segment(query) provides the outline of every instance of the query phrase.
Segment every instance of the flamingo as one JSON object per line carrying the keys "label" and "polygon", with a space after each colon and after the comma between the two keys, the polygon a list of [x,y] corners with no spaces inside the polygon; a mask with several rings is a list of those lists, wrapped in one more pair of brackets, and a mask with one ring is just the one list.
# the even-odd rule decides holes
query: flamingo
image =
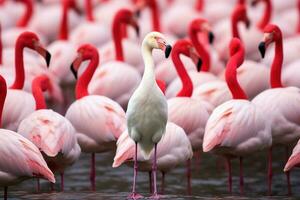
{"label": "flamingo", "polygon": [[47,109],[45,99],[43,96],[43,91],[51,90],[52,86],[50,81],[48,77],[44,75],[40,75],[33,80],[32,85],[32,92],[35,99],[36,105],[36,111],[32,113],[22,120],[18,128],[17,132],[35,144],[43,154],[44,157],[51,171],[55,172],[59,172],[61,177],[61,190],[64,191],[64,173],[65,169],[73,164],[78,160],[81,151],[77,141],[75,129],[71,123],[64,117],[58,113],[50,109]]}
{"label": "flamingo", "polygon": [[[113,32],[115,40],[116,61],[110,61],[102,65],[102,67],[97,69],[89,85],[88,91],[92,94],[99,95],[103,95],[108,97],[114,100],[119,103],[122,107],[126,108],[129,99],[135,89],[138,85],[141,79],[141,77],[137,69],[137,65],[130,65],[124,62],[123,50],[121,47],[120,39],[121,29],[122,25],[127,24],[132,25],[138,32],[138,27],[132,11],[125,9],[121,9],[116,15],[114,22]],[[124,52],[129,52],[134,49],[134,50],[139,52],[139,47],[130,45],[132,46],[126,46],[126,51]],[[100,54],[105,56],[105,52],[104,54],[101,50]],[[118,87],[110,87],[113,85],[118,85]]]}
{"label": "flamingo", "polygon": [[[157,168],[162,174],[162,182],[161,191],[164,192],[164,183],[165,175],[177,166],[188,160],[192,158],[193,154],[192,148],[190,142],[183,129],[179,126],[169,121],[166,126],[166,132],[157,146]],[[132,162],[134,159],[134,152],[135,144],[133,140],[129,137],[127,129],[126,131],[122,133],[117,142],[117,148],[116,153],[114,158],[113,167],[118,167],[124,163],[130,161]],[[150,160],[147,160],[143,157],[140,149],[138,149],[137,156],[138,163],[140,171],[150,172],[150,177],[151,175],[152,168]],[[154,155],[152,150],[150,157],[150,159],[153,159]]]}
{"label": "flamingo", "polygon": [[[196,64],[199,71],[200,64],[198,56],[195,49],[192,44],[192,43],[186,40],[182,39],[177,41],[174,46],[171,54],[174,65],[181,80],[183,85],[181,90],[177,95],[177,97],[171,98],[168,101],[168,120],[178,125],[184,129],[191,143],[193,151],[202,150],[202,143],[204,131],[205,126],[209,116],[212,111],[212,107],[209,103],[190,98],[192,94],[193,90],[193,85],[191,80],[180,59],[180,53],[190,57]],[[188,188],[188,193],[191,194],[190,179],[190,174],[191,170],[189,166],[191,161],[189,159],[187,162]]]}
{"label": "flamingo", "polygon": [[240,161],[240,192],[243,193],[243,187],[244,183],[243,178],[243,157],[271,146],[272,142],[272,138],[270,134],[270,125],[264,119],[264,113],[255,104],[248,100],[247,96],[238,83],[236,76],[236,69],[243,63],[245,51],[243,45],[239,39],[233,38],[230,43],[229,50],[230,48],[230,58],[226,67],[226,81],[234,99],[225,102],[214,109],[207,122],[203,140],[203,152],[212,152],[226,157],[229,169],[228,172],[229,192],[232,193],[231,162],[231,158],[239,157]]}
{"label": "flamingo", "polygon": [[[91,170],[90,177],[92,188],[95,191],[95,153],[107,152],[114,149],[117,139],[125,129],[125,113],[119,104],[105,96],[93,95],[89,95],[88,89],[88,85],[99,63],[99,55],[97,50],[93,45],[85,44],[79,47],[77,51],[77,56],[73,63],[71,69],[77,77],[77,72],[82,62],[90,59],[90,62],[86,69],[76,82],[76,101],[71,104],[66,113],[65,117],[72,123],[76,130],[78,142],[83,153],[91,153]],[[84,121],[89,123],[81,123]]]}
{"label": "flamingo", "polygon": [[137,155],[138,143],[141,150],[142,156],[148,161],[154,146],[154,153],[152,166],[153,180],[153,184],[154,188],[152,197],[158,199],[159,197],[157,192],[156,179],[156,175],[157,165],[156,161],[157,155],[157,145],[165,132],[167,121],[167,102],[164,95],[156,83],[155,79],[153,58],[151,54],[153,49],[160,49],[165,52],[165,56],[168,57],[171,50],[171,46],[167,44],[163,35],[158,32],[149,32],[144,39],[142,45],[142,53],[145,64],[144,74],[140,84],[131,97],[129,101],[126,114],[127,120],[128,133],[135,143],[134,172],[133,185],[132,194],[128,197],[134,199],[142,197],[136,191],[136,182],[138,166],[137,161]]}
{"label": "flamingo", "polygon": [[[31,142],[27,139],[15,132],[5,129],[0,129],[1,132],[0,137],[1,144],[0,147],[1,160],[0,169],[1,173],[0,180],[0,184],[4,189],[4,200],[8,199],[7,198],[7,187],[13,185],[29,178],[37,177],[45,179],[55,184],[55,178],[52,172],[51,172],[37,147]],[[1,75],[0,77],[0,118],[1,120],[2,112],[7,92],[7,88],[5,80]]]}
{"label": "flamingo", "polygon": [[[264,113],[272,111],[272,116],[268,118],[272,126],[272,134],[273,146],[278,145],[285,145],[288,154],[288,147],[297,141],[300,137],[300,128],[299,124],[300,110],[298,107],[300,101],[299,88],[295,87],[283,87],[281,80],[281,72],[283,61],[283,47],[282,34],[280,28],[274,24],[270,24],[265,27],[264,31],[265,33],[263,42],[260,43],[259,47],[262,57],[264,57],[266,49],[271,43],[275,42],[275,54],[271,68],[270,81],[271,88],[257,95],[252,101],[255,105],[259,106]],[[270,195],[272,191],[272,148],[270,148],[269,155],[268,182],[268,189]],[[289,172],[286,173],[287,179],[288,193],[291,193],[290,179]]]}
{"label": "flamingo", "polygon": [[295,146],[293,150],[292,154],[289,158],[286,164],[285,163],[284,172],[288,172],[294,168],[294,167],[298,167],[300,163],[299,159],[300,153],[299,145],[300,145],[299,140],[297,144]]}

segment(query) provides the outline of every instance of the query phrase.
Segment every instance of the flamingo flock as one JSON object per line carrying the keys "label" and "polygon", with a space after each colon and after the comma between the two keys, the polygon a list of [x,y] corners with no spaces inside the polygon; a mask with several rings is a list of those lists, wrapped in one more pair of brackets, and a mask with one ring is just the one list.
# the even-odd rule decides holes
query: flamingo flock
{"label": "flamingo flock", "polygon": [[[272,196],[273,164],[273,153],[282,145],[285,149],[284,168],[280,169],[286,176],[287,193],[292,196],[291,170],[300,166],[300,83],[299,79],[300,49],[300,0],[235,0],[59,0],[0,0],[0,185],[4,188],[3,199],[8,199],[8,187],[35,177],[37,181],[37,193],[41,190],[40,179],[46,179],[54,191],[55,174],[60,175],[60,191],[64,191],[65,179],[64,173],[76,162],[81,162],[80,154],[90,154],[90,172],[89,177],[91,190],[95,192],[97,183],[102,181],[96,177],[96,155],[111,152],[114,156],[110,163],[114,169],[125,164],[133,169],[132,191],[128,194],[127,199],[142,199],[145,192],[139,190],[139,172],[149,172],[150,199],[160,199],[164,196],[166,175],[180,165],[186,166],[186,185],[188,195],[192,195],[192,159],[200,160],[201,154],[222,157],[228,174],[228,193],[233,194],[232,159],[239,159],[239,194],[244,195],[247,179],[244,175],[244,160],[259,152],[267,152],[266,193]],[[162,174],[161,190],[159,192],[157,172]],[[206,164],[204,159],[200,164]]]}

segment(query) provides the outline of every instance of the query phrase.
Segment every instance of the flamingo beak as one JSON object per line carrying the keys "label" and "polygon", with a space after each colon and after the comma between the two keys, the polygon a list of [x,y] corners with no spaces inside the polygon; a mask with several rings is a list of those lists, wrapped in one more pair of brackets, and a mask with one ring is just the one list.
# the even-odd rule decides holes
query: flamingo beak
{"label": "flamingo beak", "polygon": [[172,46],[170,45],[166,45],[165,50],[165,58],[168,58],[171,52],[172,48]]}
{"label": "flamingo beak", "polygon": [[197,71],[200,72],[201,71],[202,63],[202,59],[199,58],[197,64]]}
{"label": "flamingo beak", "polygon": [[262,58],[264,58],[266,49],[266,45],[265,42],[260,42],[258,48]]}
{"label": "flamingo beak", "polygon": [[73,62],[70,67],[70,69],[73,74],[76,80],[78,77],[78,76],[77,72],[80,65],[82,61],[82,57],[80,53]]}
{"label": "flamingo beak", "polygon": [[264,58],[266,50],[268,46],[273,40],[274,34],[272,33],[265,33],[264,36],[264,38],[262,42],[261,41],[258,47],[259,50],[262,57],[263,58]]}
{"label": "flamingo beak", "polygon": [[248,29],[249,29],[251,24],[250,20],[247,18],[245,22],[247,30]]}
{"label": "flamingo beak", "polygon": [[49,67],[51,58],[51,54],[38,42],[35,42],[34,44],[34,48],[43,58],[44,56],[45,62],[46,60],[47,67]]}
{"label": "flamingo beak", "polygon": [[212,31],[211,30],[208,34],[208,39],[210,44],[213,44],[214,39],[214,35]]}

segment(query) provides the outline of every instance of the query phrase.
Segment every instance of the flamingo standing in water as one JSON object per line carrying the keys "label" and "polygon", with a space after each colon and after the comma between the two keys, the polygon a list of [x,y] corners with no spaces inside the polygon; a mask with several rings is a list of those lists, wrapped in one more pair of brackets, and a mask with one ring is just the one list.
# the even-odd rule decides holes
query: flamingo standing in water
{"label": "flamingo standing in water", "polygon": [[[4,200],[8,199],[7,198],[7,187],[13,185],[22,181],[26,179],[34,177],[43,178],[55,184],[55,178],[53,174],[47,165],[42,155],[37,147],[31,142],[22,136],[15,132],[5,129],[0,129],[0,139],[1,143],[0,148],[0,153],[1,157],[0,168],[1,175],[0,176],[0,184],[4,189]],[[2,112],[7,92],[7,88],[5,80],[1,75],[0,77],[0,120],[2,117]]]}
{"label": "flamingo standing in water", "polygon": [[142,53],[145,64],[144,74],[140,84],[133,94],[129,101],[126,114],[127,118],[128,135],[134,140],[135,144],[134,170],[133,187],[132,192],[129,198],[134,199],[142,197],[136,193],[136,182],[138,166],[137,154],[138,144],[141,149],[142,156],[148,161],[154,146],[154,152],[152,168],[153,178],[153,198],[159,199],[156,186],[157,154],[157,145],[164,133],[165,133],[168,115],[167,101],[164,95],[156,83],[155,79],[153,58],[151,54],[153,49],[160,49],[165,51],[165,56],[168,57],[171,50],[171,46],[167,44],[163,35],[158,32],[150,32],[144,39],[142,45]]}
{"label": "flamingo standing in water", "polygon": [[203,142],[203,152],[213,152],[225,156],[228,164],[228,172],[229,192],[232,193],[231,163],[231,159],[235,157],[240,157],[240,192],[243,193],[243,187],[244,183],[243,178],[243,160],[242,158],[252,153],[271,146],[272,142],[272,138],[270,132],[271,127],[264,118],[264,113],[255,104],[248,100],[247,96],[240,86],[237,80],[236,73],[237,68],[241,65],[244,59],[245,50],[243,45],[239,39],[233,38],[230,44],[230,58],[226,67],[226,81],[234,99],[232,99],[216,107],[207,121]]}
{"label": "flamingo standing in water", "polygon": [[[125,121],[125,113],[119,104],[105,96],[93,95],[89,95],[88,86],[99,63],[99,55],[97,50],[93,45],[84,44],[77,49],[77,56],[72,65],[71,68],[77,78],[77,72],[82,62],[89,60],[90,62],[86,69],[77,81],[75,91],[77,100],[71,104],[66,113],[65,117],[72,123],[76,130],[78,142],[81,148],[82,152],[91,153],[91,170],[90,177],[92,188],[92,190],[95,190],[95,153],[106,152],[115,149],[117,139],[126,128]],[[89,123],[81,123],[84,121]]]}
{"label": "flamingo standing in water", "polygon": [[[43,95],[43,91],[51,91],[52,87],[51,83],[48,77],[44,75],[40,75],[33,80],[32,85],[32,92],[35,99],[36,105],[36,111],[32,113],[24,119],[21,122],[18,128],[18,133],[20,134],[35,144],[43,154],[46,161],[51,171],[55,172],[59,172],[61,176],[61,190],[64,191],[64,173],[65,169],[75,163],[75,161],[79,158],[81,150],[77,142],[76,133],[74,128],[72,124],[68,120],[58,113],[52,110],[47,108],[44,96]],[[39,191],[39,184],[38,189]]]}
{"label": "flamingo standing in water", "polygon": [[[282,145],[286,146],[287,158],[288,160],[288,148],[295,143],[300,137],[300,124],[299,120],[300,116],[300,109],[299,105],[300,101],[300,89],[296,87],[283,87],[281,80],[281,73],[283,61],[283,47],[282,34],[280,28],[274,24],[270,24],[265,27],[264,32],[265,33],[263,42],[260,43],[259,48],[263,58],[264,57],[266,49],[271,43],[275,42],[275,54],[271,68],[270,79],[271,88],[257,95],[251,102],[260,107],[260,109],[264,111],[266,120],[270,121],[272,126],[272,134],[273,146],[278,145]],[[268,191],[270,195],[272,191],[272,149],[271,147],[269,152],[268,185]],[[288,170],[286,173],[287,179],[288,193],[291,194],[290,178]],[[269,113],[272,112],[271,118],[267,113]]]}

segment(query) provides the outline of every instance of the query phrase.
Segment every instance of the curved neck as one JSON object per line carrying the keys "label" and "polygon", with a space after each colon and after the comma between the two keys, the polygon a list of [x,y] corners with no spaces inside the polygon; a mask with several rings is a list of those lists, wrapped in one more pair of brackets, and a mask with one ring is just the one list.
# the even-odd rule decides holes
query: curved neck
{"label": "curved neck", "polygon": [[205,44],[200,43],[198,36],[196,31],[192,31],[190,35],[191,40],[194,45],[194,46],[202,60],[202,68],[201,66],[202,71],[206,72],[210,71],[210,55],[208,51],[206,49],[204,45]]}
{"label": "curved neck", "polygon": [[94,20],[93,11],[92,0],[86,0],[85,3],[86,15],[86,19],[91,22],[95,21]]}
{"label": "curved neck", "polygon": [[83,73],[78,80],[76,84],[76,89],[75,94],[76,92],[76,99],[80,99],[81,98],[89,95],[88,90],[88,85],[91,80],[92,77],[99,63],[99,56],[98,54],[94,54],[92,58],[91,57],[90,62],[86,69]]}
{"label": "curved neck", "polygon": [[60,25],[59,34],[59,39],[62,40],[68,40],[68,14],[69,6],[67,1],[63,0],[62,1],[62,16]]}
{"label": "curved neck", "polygon": [[160,26],[160,19],[158,6],[156,0],[151,0],[150,3],[150,5],[149,5],[151,9],[152,15],[152,27],[153,31],[158,31],[159,33],[161,29]]}
{"label": "curved neck", "polygon": [[5,79],[1,76],[0,77],[0,127],[2,127],[2,117],[3,109],[5,101],[5,100],[7,93],[7,88]]}
{"label": "curved neck", "polygon": [[193,90],[193,85],[192,81],[189,76],[180,58],[180,54],[181,54],[178,50],[174,49],[173,48],[172,56],[172,60],[176,69],[177,73],[179,76],[181,80],[182,84],[182,88],[180,92],[176,95],[178,96],[181,97],[179,96],[191,97]]}
{"label": "curved neck", "polygon": [[34,80],[32,84],[32,93],[34,97],[36,104],[36,110],[45,109],[47,109],[47,105],[44,97],[43,92],[49,89],[49,84],[42,84],[44,83],[42,82],[46,80],[43,80],[39,79],[39,77],[35,79]]}
{"label": "curved neck", "polygon": [[2,28],[0,23],[0,65],[4,64],[3,63],[2,54],[3,49],[2,38]]}
{"label": "curved neck", "polygon": [[116,60],[120,61],[124,61],[124,58],[122,44],[122,31],[123,33],[125,28],[126,29],[125,23],[124,25],[120,20],[116,19],[117,20],[114,20],[112,28],[113,36],[113,38],[115,49]]}
{"label": "curved neck", "polygon": [[243,51],[240,50],[230,58],[227,64],[226,69],[226,75],[225,73],[226,82],[231,92],[233,99],[248,99],[247,96],[243,90],[238,82],[237,77],[237,68],[242,64],[244,59],[244,55]]}
{"label": "curved neck", "polygon": [[143,83],[147,81],[148,82],[155,82],[154,66],[154,62],[152,56],[152,49],[147,45],[143,43],[142,46],[142,55],[145,67],[144,72],[142,79],[142,81]]}
{"label": "curved neck", "polygon": [[257,23],[257,26],[262,32],[264,28],[270,21],[271,19],[272,8],[272,5],[270,0],[266,0],[262,2],[265,2],[265,8],[263,16],[261,20]]}
{"label": "curved neck", "polygon": [[19,19],[17,23],[17,27],[25,27],[27,26],[29,21],[31,18],[33,11],[33,4],[32,0],[25,0],[21,2],[25,3],[24,4],[26,8],[25,7],[25,12],[23,16]]}
{"label": "curved neck", "polygon": [[23,57],[23,53],[24,45],[20,42],[17,41],[16,43],[15,50],[15,79],[13,85],[9,88],[14,89],[19,89],[21,90],[23,88],[25,80],[24,64]]}
{"label": "curved neck", "polygon": [[237,15],[233,15],[231,19],[231,25],[232,33],[232,37],[235,37],[240,39],[238,28],[238,24],[239,20],[238,21]]}
{"label": "curved neck", "polygon": [[282,39],[278,39],[280,40],[276,40],[275,45],[275,53],[271,68],[271,75],[270,79],[271,83],[271,87],[273,88],[284,87],[282,86],[281,77],[281,73],[283,61],[283,50]]}
{"label": "curved neck", "polygon": [[204,8],[204,0],[196,0],[195,8],[198,12],[202,12]]}

